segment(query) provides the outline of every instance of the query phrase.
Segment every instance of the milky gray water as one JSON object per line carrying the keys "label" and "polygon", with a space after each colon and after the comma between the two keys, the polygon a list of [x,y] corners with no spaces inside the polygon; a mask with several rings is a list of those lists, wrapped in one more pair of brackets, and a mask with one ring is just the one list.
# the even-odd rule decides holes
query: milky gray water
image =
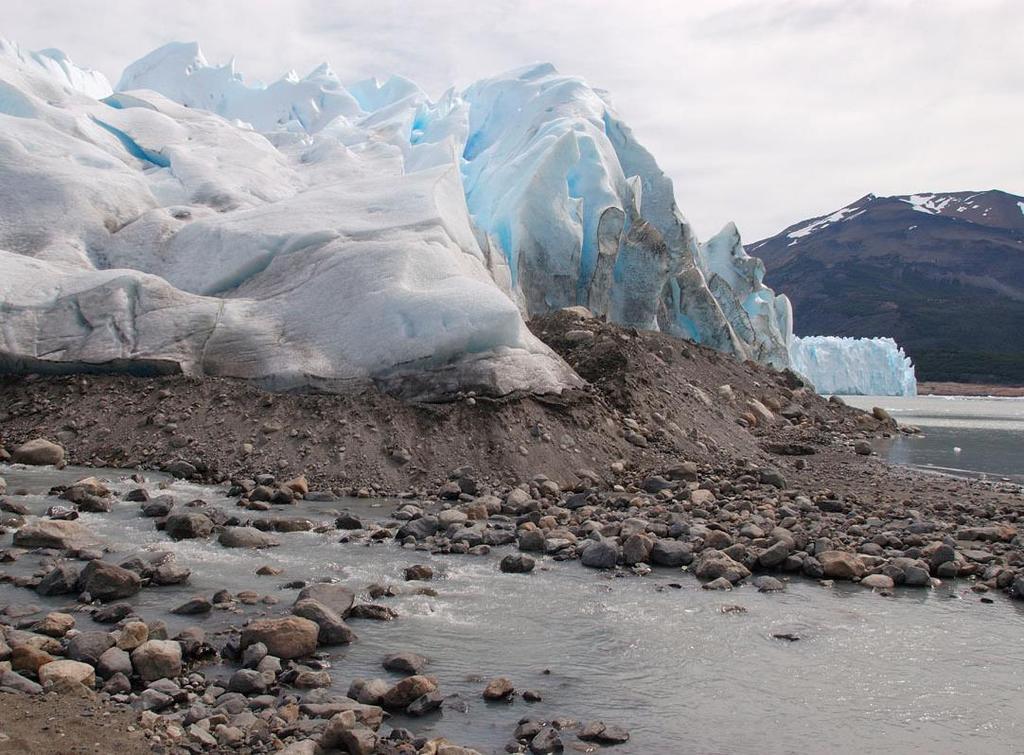
{"label": "milky gray water", "polygon": [[876,448],[893,462],[960,476],[982,476],[1024,483],[1024,398],[947,397],[935,396],[903,397],[878,397],[850,396],[843,399],[851,405],[866,409],[883,406],[902,424],[917,425],[922,431],[920,435],[904,436],[879,441]]}
{"label": "milky gray water", "polygon": [[[109,558],[118,562],[139,549],[168,549],[194,570],[189,587],[146,588],[134,601],[145,619],[166,619],[172,631],[198,623],[212,633],[261,612],[285,611],[297,592],[279,587],[288,580],[336,578],[358,590],[373,582],[392,581],[403,589],[402,567],[423,562],[435,567],[437,597],[406,595],[383,600],[401,613],[395,622],[352,621],[360,641],[330,655],[335,686],[342,694],[354,676],[390,676],[379,667],[381,655],[406,648],[426,655],[448,701],[442,713],[411,721],[396,720],[424,733],[443,735],[487,753],[501,752],[521,717],[596,719],[629,727],[633,739],[608,753],[983,753],[1021,752],[1024,738],[1024,605],[1000,597],[985,605],[962,582],[931,591],[900,589],[890,599],[849,584],[826,588],[812,581],[794,580],[784,594],[760,594],[751,586],[724,593],[702,591],[694,578],[678,570],[658,570],[646,577],[612,577],[572,564],[543,560],[532,575],[505,575],[497,569],[503,548],[487,556],[432,556],[386,543],[370,546],[338,543],[339,532],[281,534],[281,548],[258,552],[223,549],[212,541],[168,541],[149,519],[138,517],[138,504],[120,502],[110,514],[83,514],[81,520],[115,547]],[[172,616],[166,611],[193,595],[220,589],[253,589],[281,598],[278,607],[252,606],[241,616],[215,610],[206,618]],[[305,503],[276,512],[330,522],[335,509],[346,508],[366,518],[386,517],[393,503],[347,500],[333,503]],[[21,470],[0,466],[11,491],[45,492],[52,483],[77,479],[88,470]],[[519,689],[533,688],[544,694],[542,703],[487,704],[480,698],[484,678],[506,674]],[[33,602],[51,610],[69,603],[0,583],[0,604]],[[232,502],[198,486],[175,482],[168,489],[183,503],[198,497],[234,509]],[[38,559],[27,554],[18,563],[0,565],[10,573],[31,573]],[[38,513],[53,501],[40,494],[16,497]],[[253,577],[256,567],[269,563],[286,570],[278,577]],[[801,638],[793,643],[771,638],[785,631]],[[746,613],[721,613],[723,605],[742,605]],[[78,628],[98,628],[81,616]],[[566,745],[582,746],[570,735]]]}

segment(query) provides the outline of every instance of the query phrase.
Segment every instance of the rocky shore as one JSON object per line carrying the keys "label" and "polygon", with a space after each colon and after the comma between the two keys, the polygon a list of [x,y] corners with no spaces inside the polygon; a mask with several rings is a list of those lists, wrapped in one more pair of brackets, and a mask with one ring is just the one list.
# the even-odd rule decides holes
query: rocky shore
{"label": "rocky shore", "polygon": [[[533,323],[536,332],[591,383],[579,395],[486,401],[471,395],[441,406],[410,406],[380,394],[353,397],[263,394],[237,381],[90,377],[10,379],[0,395],[1,460],[10,464],[138,467],[136,477],[114,485],[98,473],[49,491],[60,503],[32,511],[23,492],[0,480],[0,535],[12,537],[0,553],[0,579],[23,589],[27,600],[0,605],[0,694],[27,710],[71,702],[120,726],[131,727],[123,748],[167,752],[408,753],[467,754],[474,750],[388,722],[435,715],[447,702],[422,649],[397,649],[381,659],[381,669],[402,678],[355,678],[344,695],[330,689],[334,672],[324,660],[324,649],[358,643],[359,623],[403,620],[386,603],[387,595],[435,589],[429,565],[413,564],[384,584],[286,583],[300,592],[290,606],[282,606],[261,580],[279,578],[272,566],[255,571],[252,590],[197,595],[172,609],[175,616],[224,616],[213,632],[194,625],[175,632],[137,606],[139,594],[188,583],[193,567],[158,549],[120,561],[79,518],[79,511],[103,515],[130,506],[168,541],[196,540],[251,552],[276,547],[296,532],[320,531],[350,545],[388,542],[410,552],[480,556],[502,547],[501,572],[526,575],[544,561],[576,561],[598,573],[641,579],[655,569],[688,570],[709,590],[728,590],[748,581],[764,592],[784,591],[791,579],[853,582],[885,599],[898,587],[928,590],[947,580],[964,579],[979,601],[1024,597],[1024,535],[1018,534],[1023,500],[1020,487],[924,475],[891,467],[872,455],[870,438],[903,431],[881,409],[867,414],[817,396],[792,375],[740,363],[674,339],[613,327],[570,310]],[[609,747],[629,752],[629,722],[525,718],[508,735],[507,752],[545,753]],[[50,752],[44,736],[4,701],[0,751]],[[151,469],[218,487],[231,504],[175,500],[145,476]],[[396,498],[380,520],[364,520],[339,506],[329,521],[306,514],[306,506],[347,497]],[[479,680],[481,699],[534,701],[544,694],[501,677]],[[67,600],[62,610],[46,611],[30,601],[33,595]]]}

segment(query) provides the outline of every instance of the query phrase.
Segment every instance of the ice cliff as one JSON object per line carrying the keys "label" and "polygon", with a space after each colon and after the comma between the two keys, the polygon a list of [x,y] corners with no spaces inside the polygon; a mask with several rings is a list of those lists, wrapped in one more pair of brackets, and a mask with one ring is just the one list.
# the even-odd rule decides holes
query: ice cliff
{"label": "ice cliff", "polygon": [[820,394],[916,396],[916,378],[913,363],[892,338],[854,338],[823,336],[794,337],[789,345],[793,369],[809,379]]}
{"label": "ice cliff", "polygon": [[78,67],[59,52],[28,53],[7,42],[0,47],[0,362],[16,369],[149,366],[256,379],[274,387],[312,386],[335,390],[370,381],[411,398],[435,398],[470,389],[499,395],[517,390],[556,392],[580,382],[570,368],[528,332],[523,317],[578,303],[622,325],[661,330],[783,368],[790,363],[791,307],[762,283],[763,266],[745,253],[734,225],[701,246],[675,203],[671,182],[617,116],[604,94],[545,65],[523,68],[432,100],[412,82],[399,77],[344,86],[326,63],[303,77],[292,73],[267,86],[248,85],[232,65],[210,66],[196,44],[168,44],[127,67],[114,93],[102,76]]}

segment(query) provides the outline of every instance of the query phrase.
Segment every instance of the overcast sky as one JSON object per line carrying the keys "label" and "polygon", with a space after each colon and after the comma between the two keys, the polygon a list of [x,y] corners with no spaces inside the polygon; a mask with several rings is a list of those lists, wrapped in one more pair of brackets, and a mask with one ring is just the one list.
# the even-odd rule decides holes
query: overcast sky
{"label": "overcast sky", "polygon": [[396,72],[414,79],[432,95],[523,64],[545,60],[610,92],[619,112],[675,182],[677,201],[703,239],[734,219],[749,243],[799,220],[832,211],[863,195],[998,188],[1024,195],[1024,0],[440,0],[1,0],[0,34],[31,48],[59,47],[78,63],[101,70],[115,83],[125,65],[164,42],[198,40],[213,64],[234,58],[247,79],[272,80],[292,68],[303,74],[327,59],[344,82]]}

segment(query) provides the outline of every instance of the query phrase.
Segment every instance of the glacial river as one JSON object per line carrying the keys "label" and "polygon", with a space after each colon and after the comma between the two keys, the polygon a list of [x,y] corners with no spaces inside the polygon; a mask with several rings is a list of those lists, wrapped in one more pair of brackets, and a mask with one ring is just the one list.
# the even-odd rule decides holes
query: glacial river
{"label": "glacial river", "polygon": [[[138,504],[119,502],[109,514],[82,514],[81,520],[112,545],[115,563],[141,550],[170,550],[194,571],[188,587],[148,588],[134,598],[141,616],[166,620],[172,632],[197,623],[212,633],[260,613],[287,610],[297,591],[281,587],[290,580],[340,579],[358,591],[373,582],[392,582],[405,592],[402,567],[421,562],[434,566],[436,597],[410,594],[383,600],[401,614],[395,622],[352,621],[359,642],[329,655],[338,693],[356,676],[390,677],[378,664],[385,653],[409,649],[427,656],[447,701],[442,712],[418,720],[393,722],[430,735],[444,735],[489,754],[502,752],[520,717],[598,719],[630,728],[632,739],[607,753],[1020,753],[1024,730],[1024,606],[999,596],[986,605],[961,582],[934,590],[900,589],[890,598],[853,585],[822,586],[811,580],[794,579],[784,594],[761,594],[748,585],[726,593],[702,591],[696,579],[681,571],[660,569],[645,577],[605,575],[571,563],[540,562],[532,575],[506,575],[497,570],[504,548],[485,556],[436,556],[402,549],[389,541],[371,546],[339,542],[339,532],[280,534],[281,547],[265,551],[225,550],[212,541],[171,542],[138,512]],[[38,514],[55,501],[43,495],[50,485],[80,478],[92,470],[36,470],[0,466],[13,496]],[[209,595],[223,587],[234,592],[249,588],[279,598],[279,605],[245,607],[241,616],[216,609],[205,617],[179,617],[167,611],[195,594]],[[304,504],[273,513],[330,521],[335,510],[349,510],[366,519],[384,518],[394,507],[394,502],[349,500]],[[479,696],[487,678],[507,675],[519,689],[540,690],[544,701],[487,704]],[[20,603],[55,609],[72,603],[0,583],[0,604]],[[232,502],[211,489],[170,481],[166,490],[182,504],[197,497],[237,512]],[[32,573],[39,561],[29,553],[13,564],[0,564],[7,574]],[[265,563],[284,569],[279,577],[254,577],[254,571]],[[134,487],[112,470],[104,474],[118,491]],[[567,735],[567,753],[591,747]],[[779,632],[798,635],[796,642],[772,639]],[[79,614],[79,629],[100,628]],[[721,612],[726,605],[742,606],[745,612]],[[153,475],[147,484],[155,491],[161,477]],[[10,534],[0,536],[0,548],[10,545]]]}
{"label": "glacial river", "polygon": [[985,476],[991,479],[1004,479],[1024,483],[1024,398],[946,397],[941,396],[891,397],[850,396],[843,398],[848,404],[865,409],[880,406],[888,410],[900,423],[918,426],[923,432],[919,435],[880,440],[876,447],[893,462],[960,476]]}

